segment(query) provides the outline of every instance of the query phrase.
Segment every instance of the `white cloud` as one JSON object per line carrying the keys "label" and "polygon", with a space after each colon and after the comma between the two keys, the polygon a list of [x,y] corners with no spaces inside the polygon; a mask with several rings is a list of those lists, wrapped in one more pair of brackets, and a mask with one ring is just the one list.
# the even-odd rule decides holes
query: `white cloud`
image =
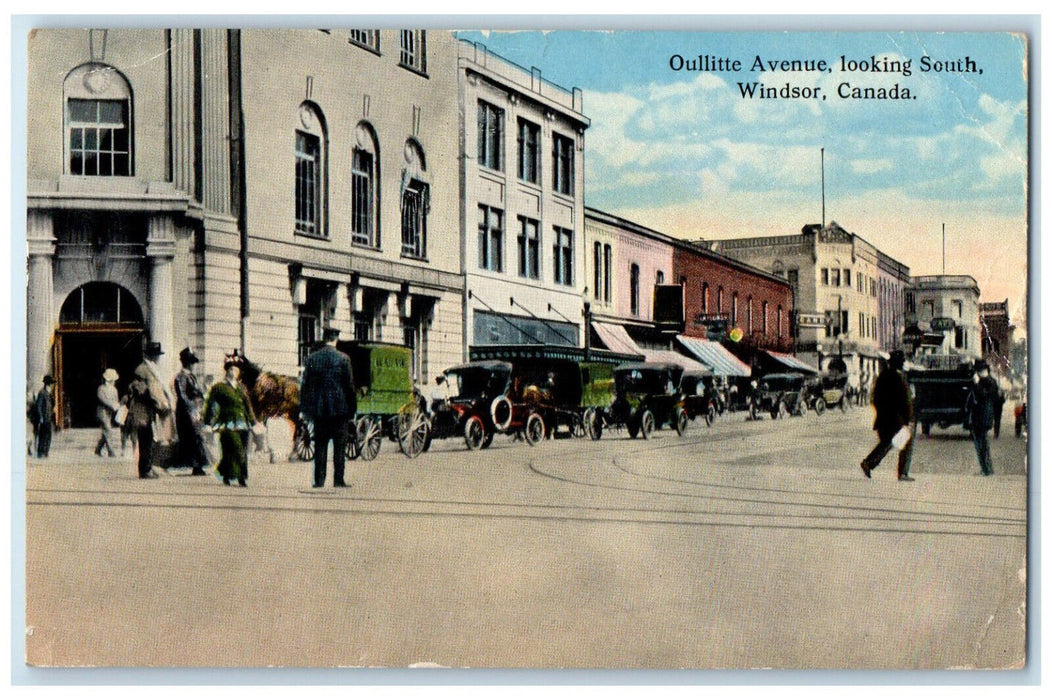
{"label": "white cloud", "polygon": [[883,158],[879,159],[856,159],[851,161],[850,166],[853,172],[865,175],[871,175],[883,171],[891,171],[894,165],[893,160],[889,158]]}

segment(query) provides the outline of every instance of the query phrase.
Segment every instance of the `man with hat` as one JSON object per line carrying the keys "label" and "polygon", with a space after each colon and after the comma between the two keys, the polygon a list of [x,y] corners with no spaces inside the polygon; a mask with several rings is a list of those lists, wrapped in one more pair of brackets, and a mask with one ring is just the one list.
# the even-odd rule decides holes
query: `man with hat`
{"label": "man with hat", "polygon": [[140,478],[155,478],[159,475],[152,470],[155,422],[171,414],[171,407],[156,360],[164,353],[159,342],[148,342],[143,350],[144,360],[136,369],[129,390],[127,423],[137,432],[138,444],[138,474]]}
{"label": "man with hat", "polygon": [[194,366],[200,361],[191,348],[187,347],[180,350],[179,357],[182,367],[174,379],[175,395],[176,400],[175,421],[177,439],[175,465],[190,468],[192,475],[206,475],[205,467],[208,462],[201,436],[201,412],[204,400],[204,394],[193,371]]}
{"label": "man with hat", "polygon": [[120,398],[115,383],[119,376],[114,368],[107,368],[102,375],[103,381],[97,391],[97,417],[101,430],[101,434],[94,451],[97,456],[103,456],[104,449],[111,458],[116,456],[115,448],[119,439],[118,425],[115,421],[115,417],[120,407]]}
{"label": "man with hat", "polygon": [[903,371],[905,356],[902,350],[895,350],[891,354],[886,367],[879,373],[873,387],[872,402],[876,413],[873,428],[878,434],[879,444],[861,461],[861,468],[866,478],[871,478],[871,471],[876,468],[893,446],[893,438],[904,428],[909,428],[909,437],[900,449],[898,457],[898,481],[914,481],[908,474],[913,444],[913,404],[907,380]]}
{"label": "man with hat", "polygon": [[328,442],[333,441],[333,469],[334,487],[346,487],[344,480],[346,433],[346,422],[356,414],[356,400],[354,389],[352,368],[348,356],[336,348],[340,330],[333,328],[326,328],[323,335],[324,345],[309,356],[305,362],[300,391],[300,413],[313,423],[315,446],[313,487],[319,488],[325,485]]}
{"label": "man with hat", "polygon": [[985,361],[979,360],[975,365],[975,372],[973,376],[973,383],[966,402],[966,409],[970,418],[970,428],[982,475],[987,476],[994,474],[990,453],[988,431],[993,427],[995,406],[999,391],[996,382],[990,375],[989,366]]}
{"label": "man with hat", "polygon": [[51,387],[56,383],[52,375],[48,374],[43,377],[42,386],[34,398],[30,411],[30,417],[36,437],[36,457],[41,458],[47,458],[49,454],[52,438],[53,427],[55,423],[54,408],[54,398],[51,393]]}

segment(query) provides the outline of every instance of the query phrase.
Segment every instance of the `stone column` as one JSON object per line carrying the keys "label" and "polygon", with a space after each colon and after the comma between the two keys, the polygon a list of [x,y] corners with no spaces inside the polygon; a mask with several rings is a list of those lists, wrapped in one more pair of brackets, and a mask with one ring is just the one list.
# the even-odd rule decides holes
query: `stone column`
{"label": "stone column", "polygon": [[147,323],[150,339],[160,343],[164,353],[157,363],[166,382],[173,375],[172,368],[175,355],[180,348],[173,347],[173,305],[172,300],[173,260],[175,253],[175,227],[172,218],[166,215],[157,215],[149,218],[148,225],[146,254],[149,262],[149,316]]}
{"label": "stone column", "polygon": [[335,303],[334,316],[331,325],[341,331],[342,338],[346,340],[353,337],[353,314],[351,308],[350,290],[347,283],[339,282],[335,288]]}
{"label": "stone column", "polygon": [[53,270],[56,248],[56,241],[53,231],[53,218],[50,212],[30,210],[27,217],[27,289],[26,368],[27,389],[36,390],[44,374],[50,372],[50,354],[54,330],[54,275]]}

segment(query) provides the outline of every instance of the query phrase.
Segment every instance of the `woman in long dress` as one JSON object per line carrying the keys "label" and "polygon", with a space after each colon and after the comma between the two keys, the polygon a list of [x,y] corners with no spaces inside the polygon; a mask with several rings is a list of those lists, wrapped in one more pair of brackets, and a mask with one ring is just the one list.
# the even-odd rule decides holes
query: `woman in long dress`
{"label": "woman in long dress", "polygon": [[247,453],[249,433],[256,421],[247,391],[240,381],[241,356],[235,354],[226,357],[224,364],[225,378],[212,386],[206,399],[203,422],[219,435],[220,460],[216,470],[226,486],[236,480],[239,486],[246,487],[248,474]]}

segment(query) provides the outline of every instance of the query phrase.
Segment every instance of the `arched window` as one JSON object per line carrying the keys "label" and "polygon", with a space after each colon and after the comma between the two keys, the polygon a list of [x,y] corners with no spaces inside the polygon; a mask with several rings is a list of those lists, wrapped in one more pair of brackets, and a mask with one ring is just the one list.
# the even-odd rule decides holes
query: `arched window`
{"label": "arched window", "polygon": [[376,248],[380,248],[380,194],[378,186],[379,179],[379,150],[375,132],[367,122],[360,122],[354,132],[355,144],[352,154],[352,232],[351,239],[353,244]]}
{"label": "arched window", "polygon": [[708,296],[709,298],[709,286],[707,282],[703,282],[702,285],[702,295],[701,304],[703,313],[708,313],[709,309]]}
{"label": "arched window", "polygon": [[129,176],[133,174],[132,92],[128,81],[113,67],[96,62],[80,66],[69,73],[64,82],[64,124],[65,169],[68,174],[86,176]]}
{"label": "arched window", "polygon": [[638,317],[640,308],[640,291],[639,287],[640,279],[640,268],[638,264],[633,263],[630,267],[630,314]]}
{"label": "arched window", "polygon": [[717,314],[723,314],[724,298],[724,291],[722,286],[717,287],[716,302],[716,310]]}
{"label": "arched window", "polygon": [[73,290],[61,306],[59,323],[63,326],[71,326],[97,324],[113,324],[142,327],[143,323],[143,315],[140,305],[128,290],[116,284],[108,282],[89,282]]}
{"label": "arched window", "polygon": [[731,313],[730,322],[732,326],[736,326],[738,321],[738,293],[733,291],[732,295],[731,306]]}
{"label": "arched window", "polygon": [[296,234],[327,238],[325,222],[327,202],[327,133],[324,118],[316,104],[305,102],[299,106],[299,123],[295,131],[295,229]]}
{"label": "arched window", "polygon": [[425,259],[427,255],[427,216],[429,212],[429,186],[426,181],[426,160],[421,146],[413,138],[406,141],[403,152],[404,160],[401,183],[402,256],[419,259]]}

